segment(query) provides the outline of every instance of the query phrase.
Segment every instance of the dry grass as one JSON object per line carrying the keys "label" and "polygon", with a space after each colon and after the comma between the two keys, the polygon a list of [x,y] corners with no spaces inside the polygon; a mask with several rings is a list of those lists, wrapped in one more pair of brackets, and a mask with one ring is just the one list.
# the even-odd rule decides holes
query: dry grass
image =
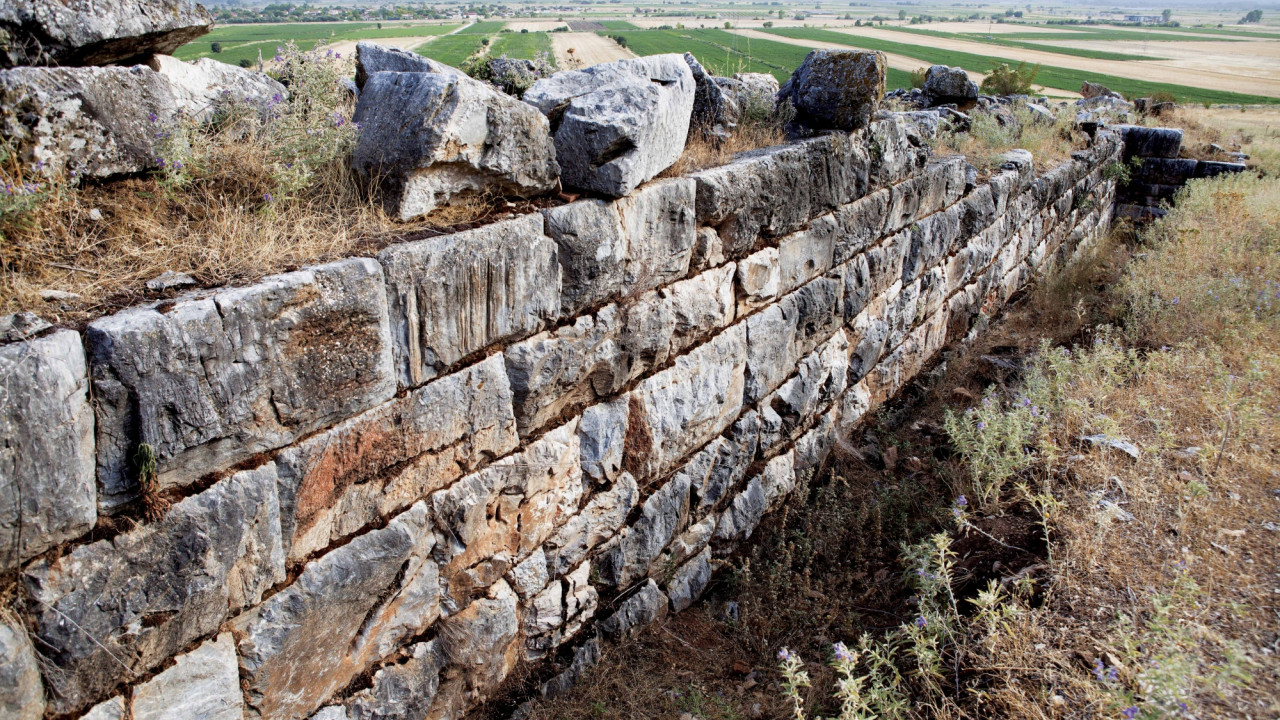
{"label": "dry grass", "polygon": [[727,164],[739,153],[781,144],[787,141],[780,122],[760,121],[742,123],[724,140],[715,139],[695,130],[691,129],[683,154],[671,167],[661,173],[659,177],[680,177],[706,169]]}
{"label": "dry grass", "polygon": [[1067,113],[1060,114],[1053,123],[1035,120],[1026,107],[1016,106],[1012,111],[1017,122],[1003,128],[993,115],[983,112],[973,112],[971,127],[968,132],[941,132],[933,145],[936,154],[963,154],[978,170],[982,178],[1001,165],[1001,154],[1013,149],[1023,149],[1031,152],[1039,169],[1043,170],[1069,159],[1072,151],[1084,148],[1088,138],[1075,128],[1074,118]]}

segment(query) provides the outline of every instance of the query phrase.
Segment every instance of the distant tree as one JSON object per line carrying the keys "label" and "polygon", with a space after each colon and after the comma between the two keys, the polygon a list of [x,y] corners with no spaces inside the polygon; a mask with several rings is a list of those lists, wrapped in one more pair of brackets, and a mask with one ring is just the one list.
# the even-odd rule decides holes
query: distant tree
{"label": "distant tree", "polygon": [[381,30],[383,27],[381,22],[377,22],[379,23],[376,23],[377,29]]}
{"label": "distant tree", "polygon": [[855,21],[855,27],[861,27],[862,25],[862,23],[860,19]]}
{"label": "distant tree", "polygon": [[222,46],[220,42],[211,42],[211,51],[216,54],[223,52],[222,51]]}
{"label": "distant tree", "polygon": [[1259,9],[1255,9],[1246,14],[1246,15],[1241,21],[1241,23],[1259,23],[1262,18],[1262,11]]}
{"label": "distant tree", "polygon": [[987,94],[1001,96],[1021,94],[1030,94],[1033,82],[1040,69],[1040,65],[1029,66],[1026,62],[1022,62],[1015,68],[1011,68],[1007,63],[1000,63],[985,77],[981,85],[981,90]]}
{"label": "distant tree", "polygon": [[1171,19],[1172,13],[1172,9],[1164,9],[1162,12],[1162,18],[1164,23],[1169,23]]}
{"label": "distant tree", "polygon": [[724,24],[724,28],[729,30],[732,26],[730,21],[725,21]]}
{"label": "distant tree", "polygon": [[527,34],[529,32],[528,28],[523,28],[519,31],[523,34]]}
{"label": "distant tree", "polygon": [[239,62],[239,66],[243,68],[252,68],[254,64],[252,60],[248,58],[242,58]]}
{"label": "distant tree", "polygon": [[768,28],[774,27],[773,26],[773,22],[771,21],[766,21],[763,23],[763,27]]}
{"label": "distant tree", "polygon": [[905,20],[907,16],[906,10],[900,9],[898,15],[898,19],[901,20]]}

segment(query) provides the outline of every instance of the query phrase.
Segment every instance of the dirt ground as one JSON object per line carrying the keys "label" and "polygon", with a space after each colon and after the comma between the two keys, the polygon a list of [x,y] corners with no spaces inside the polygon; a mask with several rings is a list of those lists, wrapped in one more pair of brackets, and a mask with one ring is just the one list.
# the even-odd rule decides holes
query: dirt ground
{"label": "dirt ground", "polygon": [[556,62],[561,69],[578,69],[598,64],[636,57],[634,53],[620,46],[610,39],[588,32],[549,33]]}
{"label": "dirt ground", "polygon": [[411,50],[439,36],[423,36],[421,37],[407,37],[373,38],[358,40],[341,41],[329,44],[327,48],[346,57],[353,56],[358,42],[371,42],[386,46],[407,50]]}

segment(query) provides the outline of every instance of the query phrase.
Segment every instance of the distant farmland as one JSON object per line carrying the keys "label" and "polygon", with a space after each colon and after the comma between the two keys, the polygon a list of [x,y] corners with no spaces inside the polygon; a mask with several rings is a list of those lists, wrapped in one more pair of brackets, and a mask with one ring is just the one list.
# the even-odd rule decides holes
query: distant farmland
{"label": "distant farmland", "polygon": [[[260,51],[263,58],[269,59],[275,55],[277,47],[291,40],[303,50],[311,50],[321,41],[328,43],[366,39],[432,36],[447,33],[458,28],[461,24],[407,25],[385,25],[380,30],[375,23],[278,23],[274,24],[250,24],[221,26],[197,40],[180,47],[174,54],[179,59],[192,60],[202,57],[211,57],[230,64],[237,64],[243,59],[256,61]],[[211,46],[215,42],[221,45],[221,53],[214,53]]]}

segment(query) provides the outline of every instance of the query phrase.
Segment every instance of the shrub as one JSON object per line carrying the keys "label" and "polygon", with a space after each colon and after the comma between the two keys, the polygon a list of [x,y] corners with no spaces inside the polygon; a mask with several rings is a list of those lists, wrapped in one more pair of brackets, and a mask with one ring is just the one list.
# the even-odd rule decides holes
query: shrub
{"label": "shrub", "polygon": [[922,67],[910,72],[910,82],[912,88],[923,88],[927,73],[928,68]]}
{"label": "shrub", "polygon": [[985,93],[999,96],[1022,94],[1029,94],[1032,89],[1032,84],[1040,69],[1040,64],[1030,66],[1025,62],[1021,62],[1016,68],[1012,68],[1006,63],[997,64],[984,79],[981,85],[981,90]]}
{"label": "shrub", "polygon": [[253,67],[253,60],[246,58],[241,58],[238,63],[240,67],[248,69]]}
{"label": "shrub", "polygon": [[222,46],[220,42],[211,42],[211,52],[217,54],[222,52]]}

